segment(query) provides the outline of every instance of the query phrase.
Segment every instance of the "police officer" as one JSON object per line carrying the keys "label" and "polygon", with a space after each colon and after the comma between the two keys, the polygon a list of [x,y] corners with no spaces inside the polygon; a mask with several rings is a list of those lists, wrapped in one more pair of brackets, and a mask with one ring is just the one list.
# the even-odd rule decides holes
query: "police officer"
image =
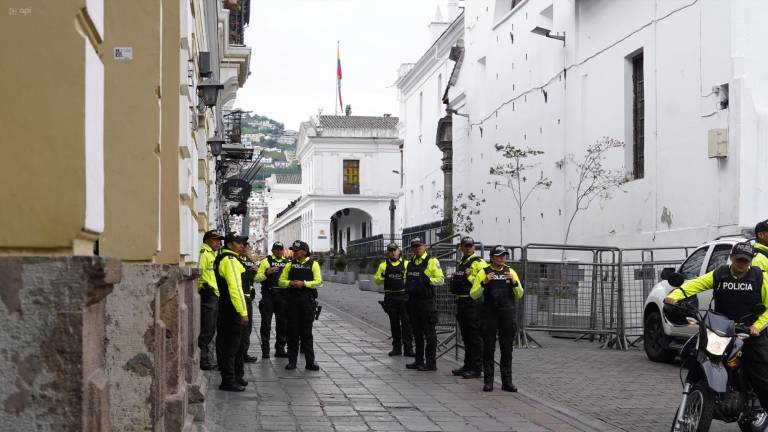
{"label": "police officer", "polygon": [[224,239],[225,246],[213,264],[216,271],[217,284],[220,289],[220,296],[217,325],[217,354],[222,381],[220,386],[220,390],[240,392],[244,391],[247,383],[244,379],[244,356],[242,339],[249,322],[246,299],[243,287],[245,280],[246,269],[240,257],[245,253],[247,238],[230,233]]}
{"label": "police officer", "polygon": [[[754,313],[757,305],[763,304],[768,308],[768,276],[759,268],[751,264],[755,254],[754,248],[748,241],[733,245],[730,257],[731,265],[725,264],[708,273],[684,283],[679,290],[674,290],[665,299],[665,303],[674,304],[685,298],[710,289],[714,290],[713,297],[716,311],[737,322],[742,318]],[[768,335],[765,329],[768,324],[768,309],[752,321],[740,324],[750,325],[749,329],[751,337],[747,339],[743,350],[746,370],[751,385],[759,399],[763,409],[768,411]]]}
{"label": "police officer", "polygon": [[384,307],[389,317],[393,348],[387,355],[392,356],[398,356],[402,354],[408,357],[413,357],[413,337],[406,306],[408,297],[405,291],[405,272],[408,264],[407,260],[401,259],[401,252],[399,247],[396,243],[392,243],[387,246],[387,259],[380,264],[374,276],[374,283],[378,285],[384,285]]}
{"label": "police officer", "polygon": [[457,322],[465,348],[464,362],[462,367],[451,371],[453,375],[468,378],[477,378],[481,377],[482,334],[480,318],[479,303],[470,297],[470,292],[477,275],[487,264],[483,259],[475,254],[475,243],[472,237],[463,237],[460,242],[460,248],[462,252],[462,257],[459,261],[450,282],[451,293],[455,295],[457,307]]}
{"label": "police officer", "polygon": [[[245,251],[240,257],[245,267],[243,289],[245,294],[249,323],[245,328],[245,332],[241,341],[243,345],[244,363],[253,363],[257,361],[257,357],[249,355],[248,351],[250,347],[250,338],[253,328],[253,302],[255,298],[255,289],[253,288],[255,277],[255,262]],[[246,241],[245,248],[247,250],[248,245]]]}
{"label": "police officer", "polygon": [[483,321],[483,370],[484,384],[483,391],[493,391],[495,349],[497,334],[500,348],[500,372],[503,391],[518,392],[512,381],[512,358],[513,342],[516,331],[516,312],[515,297],[519,299],[523,298],[523,288],[519,278],[515,271],[505,264],[508,253],[502,245],[496,245],[491,251],[491,260],[490,265],[480,270],[476,276],[470,294],[473,299],[481,299]]}
{"label": "police officer", "polygon": [[218,230],[210,230],[204,234],[199,256],[199,263],[200,277],[198,281],[198,286],[200,297],[200,331],[198,339],[198,345],[200,349],[200,366],[202,370],[212,370],[217,368],[210,346],[216,332],[219,293],[214,268],[214,262],[223,237]]}
{"label": "police officer", "polygon": [[309,245],[305,242],[298,240],[292,244],[293,258],[284,268],[278,280],[278,286],[285,290],[288,354],[288,363],[285,368],[289,370],[296,369],[300,339],[302,351],[305,356],[307,370],[316,371],[320,369],[315,360],[312,330],[316,307],[317,289],[322,288],[322,277],[319,264],[310,257]]}
{"label": "police officer", "polygon": [[259,310],[261,314],[261,322],[260,329],[262,358],[270,358],[270,337],[272,318],[275,317],[275,357],[288,357],[286,350],[286,334],[287,330],[285,314],[285,302],[282,290],[278,288],[278,280],[284,268],[288,263],[282,242],[275,242],[272,246],[272,254],[261,261],[254,280],[261,283],[261,299],[259,303]]}
{"label": "police officer", "polygon": [[755,233],[756,237],[755,244],[755,257],[752,262],[752,265],[761,268],[763,272],[768,272],[768,219],[757,223],[755,227]]}
{"label": "police officer", "polygon": [[426,246],[420,238],[413,238],[410,243],[414,257],[409,263],[406,272],[405,290],[408,295],[407,308],[414,335],[415,345],[415,361],[406,365],[407,369],[416,369],[420,371],[436,371],[436,347],[437,343],[436,326],[438,317],[435,305],[435,286],[444,284],[444,276],[438,260],[426,253]]}

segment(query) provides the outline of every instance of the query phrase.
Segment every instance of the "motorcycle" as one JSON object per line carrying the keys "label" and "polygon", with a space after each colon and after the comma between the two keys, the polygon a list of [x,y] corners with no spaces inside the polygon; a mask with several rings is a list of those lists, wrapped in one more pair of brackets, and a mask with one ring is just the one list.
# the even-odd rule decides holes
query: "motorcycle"
{"label": "motorcycle", "polygon": [[[665,304],[664,311],[665,317],[674,324],[698,324],[700,330],[686,342],[681,350],[682,363],[680,373],[683,388],[682,399],[672,425],[671,432],[708,432],[712,421],[717,420],[729,423],[737,423],[742,432],[763,432],[768,430],[768,417],[751,388],[742,365],[744,343],[750,336],[748,326],[741,325],[712,310],[699,311],[697,305],[681,300],[678,305]],[[742,318],[739,322],[753,322],[766,308],[761,305],[751,314]],[[681,287],[684,277],[671,277],[670,285]],[[688,370],[686,378],[682,377],[684,368]]]}

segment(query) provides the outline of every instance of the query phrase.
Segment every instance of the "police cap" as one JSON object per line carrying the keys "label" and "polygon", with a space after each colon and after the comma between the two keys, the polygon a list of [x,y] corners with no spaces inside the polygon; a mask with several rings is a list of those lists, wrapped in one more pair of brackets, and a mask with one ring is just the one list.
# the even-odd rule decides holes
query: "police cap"
{"label": "police cap", "polygon": [[490,254],[492,256],[502,256],[507,255],[509,254],[507,250],[503,246],[499,245],[492,247]]}
{"label": "police cap", "polygon": [[754,258],[755,254],[754,246],[748,242],[741,242],[734,245],[731,251],[731,256],[735,259],[745,259],[750,261]]}

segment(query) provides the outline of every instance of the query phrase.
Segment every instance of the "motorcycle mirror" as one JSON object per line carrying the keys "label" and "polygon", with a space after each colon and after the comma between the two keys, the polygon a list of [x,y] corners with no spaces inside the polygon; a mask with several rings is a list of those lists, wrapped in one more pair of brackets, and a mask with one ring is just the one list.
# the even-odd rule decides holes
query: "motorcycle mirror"
{"label": "motorcycle mirror", "polygon": [[674,272],[670,274],[669,275],[667,279],[667,280],[670,285],[674,287],[678,287],[682,286],[685,281],[685,277],[682,273]]}
{"label": "motorcycle mirror", "polygon": [[668,280],[670,275],[674,273],[675,273],[675,268],[669,267],[665,268],[663,268],[660,274],[660,279],[663,280]]}

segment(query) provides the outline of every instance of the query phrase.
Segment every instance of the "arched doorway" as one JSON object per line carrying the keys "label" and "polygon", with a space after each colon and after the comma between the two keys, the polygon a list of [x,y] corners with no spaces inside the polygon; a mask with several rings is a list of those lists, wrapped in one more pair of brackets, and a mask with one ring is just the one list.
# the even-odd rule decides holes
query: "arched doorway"
{"label": "arched doorway", "polygon": [[332,250],[339,253],[348,251],[347,245],[349,241],[368,237],[372,235],[373,231],[373,221],[371,215],[362,210],[354,208],[344,208],[336,212],[332,215],[330,220],[331,230],[331,246]]}

